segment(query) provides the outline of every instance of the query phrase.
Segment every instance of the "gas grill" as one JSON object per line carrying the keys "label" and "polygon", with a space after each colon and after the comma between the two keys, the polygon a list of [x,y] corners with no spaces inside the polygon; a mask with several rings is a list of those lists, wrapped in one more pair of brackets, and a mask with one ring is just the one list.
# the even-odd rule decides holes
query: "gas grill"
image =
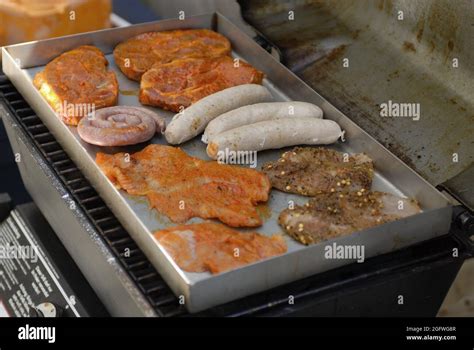
{"label": "gas grill", "polygon": [[[14,152],[22,154],[22,160],[18,165],[26,188],[93,289],[110,314],[116,316],[185,316],[189,315],[166,283],[102,199],[33,110],[6,76],[0,75],[0,111]],[[454,210],[452,226],[449,234],[366,260],[365,264],[352,264],[200,312],[192,316],[419,316],[435,316],[452,282],[465,259],[472,257],[473,249],[469,235],[472,234],[473,220],[472,215],[466,207],[459,205]],[[261,35],[260,40],[271,51],[278,52]],[[401,294],[404,298],[403,305],[396,302]]]}
{"label": "gas grill", "polygon": [[[157,316],[180,316],[188,314],[166,284],[102,200],[34,112],[3,74],[0,79],[1,113],[15,151],[32,156],[19,164],[24,182],[30,193],[97,294],[112,315]],[[363,315],[368,316],[434,316],[464,260],[472,256],[472,244],[466,234],[468,213],[460,206],[455,212],[451,234],[389,254],[367,260],[363,265],[353,264],[205,311],[196,315],[229,316],[289,316],[294,315],[349,316]],[[402,293],[407,301],[403,307],[397,304],[395,298]],[[130,248],[129,257],[124,257],[124,247]],[[77,204],[75,209],[69,210],[71,200]],[[458,257],[453,257],[453,248],[458,248]],[[289,296],[294,296],[293,303],[289,303]]]}

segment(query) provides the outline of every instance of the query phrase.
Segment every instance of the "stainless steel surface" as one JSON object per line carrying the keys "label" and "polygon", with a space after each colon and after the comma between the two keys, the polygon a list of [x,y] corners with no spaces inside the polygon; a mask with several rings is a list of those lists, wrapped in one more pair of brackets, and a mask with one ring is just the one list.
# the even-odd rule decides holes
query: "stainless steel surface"
{"label": "stainless steel surface", "polygon": [[444,187],[451,191],[451,192],[456,198],[458,200],[474,212],[474,162],[469,167],[462,172],[458,174],[441,185]]}
{"label": "stainless steel surface", "polygon": [[254,28],[244,21],[241,15],[241,9],[237,0],[195,0],[191,1],[187,0],[159,1],[151,0],[142,0],[162,19],[170,19],[179,18],[182,16],[187,17],[217,12],[222,14],[249,36],[254,37],[256,34]]}
{"label": "stainless steel surface", "polygon": [[[285,235],[289,248],[286,254],[217,275],[205,273],[189,273],[182,271],[152,237],[151,232],[171,224],[165,217],[148,208],[146,200],[130,196],[115,189],[94,162],[96,152],[101,151],[111,153],[122,151],[133,152],[142,149],[143,145],[126,148],[101,148],[85,144],[79,138],[75,129],[59,122],[55,114],[31,83],[34,74],[42,69],[43,65],[62,52],[81,44],[94,44],[106,52],[112,69],[117,72],[120,89],[124,91],[138,91],[138,84],[129,80],[119,72],[113,61],[111,54],[113,47],[120,42],[138,33],[154,30],[163,30],[182,27],[191,28],[203,27],[212,28],[229,38],[235,53],[266,73],[267,78],[264,82],[278,100],[300,100],[314,103],[322,107],[327,118],[337,121],[346,131],[347,142],[336,145],[336,149],[348,152],[366,152],[374,159],[377,169],[373,189],[414,197],[419,201],[423,209],[421,214],[350,235],[336,241],[341,244],[365,244],[366,258],[394,250],[448,232],[451,220],[451,207],[444,196],[299,79],[220,14],[209,14],[180,20],[167,20],[34,43],[17,45],[3,48],[3,70],[37,113],[108,204],[114,213],[177,295],[184,295],[186,308],[192,312],[197,311],[307,276],[350,263],[350,260],[328,260],[324,258],[324,248],[328,242],[307,247],[302,246]],[[282,232],[276,223],[279,212],[288,205],[289,200],[304,204],[305,198],[272,191],[270,202],[271,216],[258,231],[267,234]],[[205,148],[198,137],[182,146],[188,154],[207,159]],[[259,152],[258,164],[278,158],[280,151]],[[123,95],[119,96],[119,104],[139,105],[136,96]],[[165,139],[156,136],[151,142],[165,144]]]}
{"label": "stainless steel surface", "polygon": [[113,12],[110,16],[110,20],[113,27],[123,27],[131,25],[131,23],[114,13]]}
{"label": "stainless steel surface", "polygon": [[29,193],[57,235],[111,315],[116,316],[156,316],[155,311],[144,297],[134,282],[120,264],[78,205],[71,207],[71,197],[48,164],[32,145],[31,141],[7,110],[0,103],[0,114],[9,138],[13,151],[21,156],[21,160],[18,165],[23,182]]}
{"label": "stainless steel surface", "polygon": [[[258,1],[240,0],[244,18],[282,50],[284,63],[313,88],[426,179],[435,186],[446,183],[448,190],[474,210],[474,185],[472,177],[458,177],[456,181],[447,182],[462,173],[467,174],[474,165],[474,39],[474,8],[472,0],[338,0],[262,0]],[[401,103],[420,103],[421,116],[418,122],[408,118],[380,118],[380,104],[389,100]],[[288,20],[288,11],[293,11],[295,21]],[[349,67],[343,67],[343,59],[348,59]],[[453,161],[456,152],[458,159]]]}

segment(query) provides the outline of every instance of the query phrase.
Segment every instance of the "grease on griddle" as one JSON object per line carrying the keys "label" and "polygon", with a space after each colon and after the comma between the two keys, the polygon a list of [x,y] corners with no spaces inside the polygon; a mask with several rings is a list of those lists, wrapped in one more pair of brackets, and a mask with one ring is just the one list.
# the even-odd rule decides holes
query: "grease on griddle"
{"label": "grease on griddle", "polygon": [[408,51],[415,52],[416,52],[416,49],[413,43],[411,42],[405,41],[403,44],[403,49],[408,52]]}
{"label": "grease on griddle", "polygon": [[138,96],[139,94],[139,90],[119,90],[119,92],[121,95],[130,96]]}
{"label": "grease on griddle", "polygon": [[258,214],[262,220],[263,221],[267,219],[271,218],[272,214],[272,210],[269,205],[265,203],[264,205],[263,203],[258,205],[257,204],[256,210]]}

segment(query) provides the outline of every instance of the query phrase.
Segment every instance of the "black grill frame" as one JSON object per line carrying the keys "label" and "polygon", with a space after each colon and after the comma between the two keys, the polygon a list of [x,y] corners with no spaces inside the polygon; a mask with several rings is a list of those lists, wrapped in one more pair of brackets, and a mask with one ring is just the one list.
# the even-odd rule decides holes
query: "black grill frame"
{"label": "black grill frame", "polygon": [[[399,251],[369,259],[364,265],[353,264],[314,276],[280,287],[207,310],[195,315],[212,316],[278,316],[304,313],[304,309],[322,303],[336,293],[343,291],[350,293],[361,288],[365,289],[369,288],[369,284],[378,278],[385,279],[396,273],[409,274],[422,267],[429,269],[434,264],[461,264],[464,259],[470,257],[469,249],[462,233],[455,230],[450,234],[403,249]],[[185,316],[190,314],[181,306],[169,287],[74,163],[21,95],[6,77],[0,74],[0,100],[9,110],[63,183],[76,203],[80,206],[107,245],[153,307],[158,316]],[[453,261],[452,248],[458,248],[461,257]],[[287,299],[291,294],[296,303],[290,306]],[[124,246],[129,249],[130,257],[124,257]]]}

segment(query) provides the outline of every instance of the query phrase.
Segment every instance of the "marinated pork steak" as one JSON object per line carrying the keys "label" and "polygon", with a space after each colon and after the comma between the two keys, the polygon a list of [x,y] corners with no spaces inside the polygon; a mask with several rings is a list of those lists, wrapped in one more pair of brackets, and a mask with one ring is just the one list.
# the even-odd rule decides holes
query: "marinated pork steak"
{"label": "marinated pork steak", "polygon": [[265,164],[262,168],[263,172],[267,174],[273,187],[284,192],[294,193],[307,196],[314,196],[321,193],[344,192],[363,189],[368,190],[371,186],[374,173],[373,161],[366,154],[359,154],[347,155],[327,148],[297,147],[291,151],[285,152],[277,161]]}
{"label": "marinated pork steak", "polygon": [[209,222],[203,223],[175,226],[154,233],[154,236],[172,257],[181,269],[190,272],[204,272],[208,271],[214,274],[237,268],[267,258],[285,253],[288,249],[285,240],[281,235],[265,236],[261,234],[252,232],[240,232],[229,228],[221,224]]}
{"label": "marinated pork steak", "polygon": [[97,109],[116,105],[118,97],[118,83],[114,72],[107,70],[108,62],[103,54],[98,48],[91,46],[81,46],[59,56],[46,65],[45,69],[36,75],[33,82],[35,86],[65,123],[69,125],[77,125],[82,118]]}
{"label": "marinated pork steak", "polygon": [[116,47],[114,51],[114,58],[116,63],[125,76],[133,80],[140,81],[142,75],[156,63],[162,64],[170,62],[177,59],[190,58],[218,57],[230,54],[231,50],[230,42],[222,35],[211,30],[203,29],[195,29],[191,30],[180,30],[144,33],[127,40]]}
{"label": "marinated pork steak", "polygon": [[207,219],[217,218],[229,226],[240,227],[253,227],[262,225],[262,220],[257,211],[256,207],[259,202],[267,202],[271,186],[267,176],[258,171],[241,167],[222,164],[212,161],[206,161],[192,157],[179,148],[155,144],[151,144],[140,151],[132,154],[118,153],[111,155],[98,152],[96,156],[96,163],[117,188],[122,189],[131,195],[147,196],[152,207],[168,217],[172,222],[183,223],[191,218],[196,217]]}
{"label": "marinated pork steak", "polygon": [[279,215],[279,223],[289,235],[298,241],[306,245],[323,241],[348,234],[419,213],[421,209],[415,200],[400,197],[382,192],[373,192],[362,189],[358,191],[347,193],[323,193],[311,199],[303,206],[296,206],[292,209],[286,209]]}
{"label": "marinated pork steak", "polygon": [[264,74],[242,60],[237,66],[229,55],[215,58],[192,58],[178,59],[166,64],[156,64],[143,75],[141,80],[139,100],[142,104],[155,106],[178,113],[182,107],[188,107],[193,103],[207,96],[230,87],[245,84],[261,84]]}

